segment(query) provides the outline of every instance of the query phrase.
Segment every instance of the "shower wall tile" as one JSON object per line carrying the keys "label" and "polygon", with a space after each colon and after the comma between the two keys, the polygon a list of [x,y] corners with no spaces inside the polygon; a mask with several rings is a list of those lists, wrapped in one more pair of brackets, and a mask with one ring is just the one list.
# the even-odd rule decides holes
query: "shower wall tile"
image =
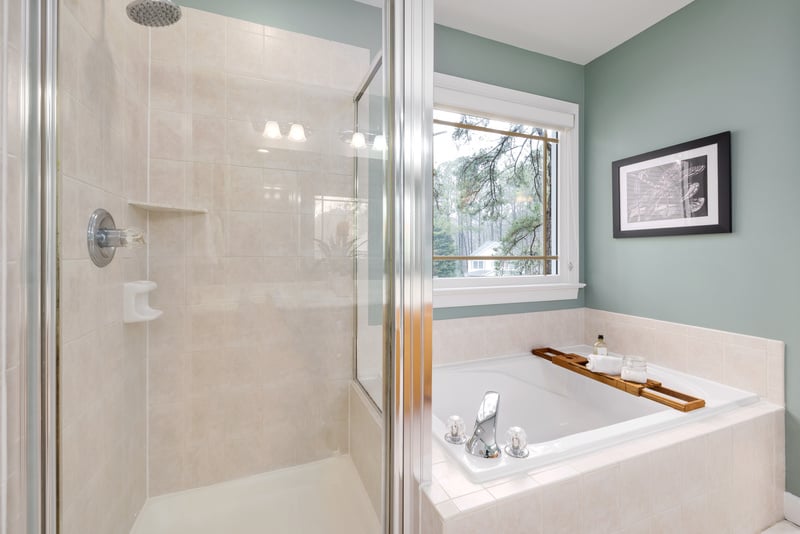
{"label": "shower wall tile", "polygon": [[187,199],[186,196],[186,167],[185,162],[165,159],[151,158],[150,163],[150,183],[149,198],[151,202],[169,204],[178,206],[186,204]]}
{"label": "shower wall tile", "polygon": [[353,381],[349,390],[349,450],[355,466],[376,514],[381,514],[382,502],[381,498],[382,494],[381,484],[383,471],[382,458],[382,444],[383,436],[381,415],[370,403],[365,395]]}
{"label": "shower wall tile", "polygon": [[225,156],[225,134],[226,122],[223,118],[210,116],[206,116],[194,114],[191,121],[191,141],[189,159],[194,162],[201,162],[220,163],[224,162]]}
{"label": "shower wall tile", "polygon": [[[182,25],[153,31],[153,62],[149,188],[150,200],[183,202],[210,210],[204,215],[149,214],[150,277],[160,285],[152,300],[165,314],[149,326],[149,494],[153,496],[307,462],[348,451],[348,390],[352,375],[353,326],[352,259],[324,255],[318,240],[331,242],[339,224],[349,225],[347,208],[328,216],[321,203],[323,197],[353,198],[352,160],[337,133],[352,128],[352,92],[326,86],[337,63],[359,73],[351,82],[355,87],[369,68],[369,52],[185,8]],[[326,79],[298,79],[296,44],[306,40],[308,54],[326,57]],[[265,38],[273,45],[278,34],[283,47],[270,46],[271,57],[292,57],[285,74],[266,69]],[[291,121],[304,121],[308,141],[299,144],[286,139]],[[283,139],[265,139],[262,134],[267,119],[279,121]]]}
{"label": "shower wall tile", "polygon": [[219,117],[225,117],[226,95],[226,78],[221,70],[201,65],[190,65],[189,91],[190,96],[191,110],[194,113]]}
{"label": "shower wall tile", "polygon": [[183,161],[187,160],[191,129],[190,117],[187,113],[159,110],[152,110],[150,126],[150,155],[154,158],[177,160]]}
{"label": "shower wall tile", "polygon": [[188,111],[190,101],[187,97],[187,78],[186,69],[181,65],[176,65],[172,62],[152,60],[150,68],[150,109],[159,110]]}
{"label": "shower wall tile", "polygon": [[187,17],[183,17],[178,22],[168,27],[159,28],[150,32],[150,60],[154,61],[158,60],[181,66],[185,63],[187,48],[187,28],[188,26]]}
{"label": "shower wall tile", "polygon": [[146,227],[146,216],[127,206],[128,198],[145,199],[147,160],[148,31],[128,22],[122,0],[105,0],[99,10],[95,0],[65,0],[60,2],[59,115],[59,219],[60,393],[60,531],[66,534],[89,532],[104,534],[129,530],[146,497],[147,360],[146,325],[122,323],[122,283],[143,278],[147,275],[146,249],[120,250],[111,264],[100,270],[87,257],[85,237],[88,218],[95,208],[106,208],[119,226]]}
{"label": "shower wall tile", "polygon": [[264,53],[263,43],[264,41],[263,33],[255,33],[239,30],[234,26],[228,28],[226,47],[225,66],[227,72],[258,76],[261,73]]}
{"label": "shower wall tile", "polygon": [[225,53],[226,31],[220,27],[217,15],[197,10],[186,9],[184,17],[187,22],[187,51],[189,64],[195,67],[207,67],[213,69],[217,72],[223,72],[225,63]]}

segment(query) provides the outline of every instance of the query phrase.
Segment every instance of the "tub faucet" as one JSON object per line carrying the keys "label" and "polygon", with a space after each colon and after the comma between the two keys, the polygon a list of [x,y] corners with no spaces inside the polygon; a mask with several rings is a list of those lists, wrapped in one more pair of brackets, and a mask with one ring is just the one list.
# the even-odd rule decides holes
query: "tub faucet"
{"label": "tub faucet", "polygon": [[496,426],[497,412],[499,404],[499,393],[492,391],[487,391],[484,396],[478,411],[475,423],[475,427],[472,435],[465,445],[467,451],[473,455],[485,458],[497,458],[500,454],[500,450],[496,442]]}

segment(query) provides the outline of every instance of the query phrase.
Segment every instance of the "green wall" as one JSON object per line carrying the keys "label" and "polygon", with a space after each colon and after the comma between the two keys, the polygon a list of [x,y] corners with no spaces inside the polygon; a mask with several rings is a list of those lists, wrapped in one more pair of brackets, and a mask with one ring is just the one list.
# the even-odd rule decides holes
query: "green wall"
{"label": "green wall", "polygon": [[366,48],[375,52],[381,48],[382,24],[381,9],[351,0],[177,0],[181,6],[202,10],[261,24]]}
{"label": "green wall", "polygon": [[[583,109],[584,99],[584,68],[579,65],[517,48],[446,27],[437,25],[434,34],[434,68],[436,72],[442,73],[576,103]],[[581,289],[578,299],[567,301],[434,309],[434,319],[443,319],[563,309],[584,306],[584,295]],[[580,122],[581,138],[580,168],[583,169],[584,122]],[[585,272],[583,245],[581,245],[581,273]],[[584,185],[581,178],[581,192]]]}
{"label": "green wall", "polygon": [[[787,490],[800,495],[800,385],[792,378],[800,374],[800,284],[797,280],[800,262],[800,167],[795,159],[800,142],[800,3],[796,0],[698,0],[586,66],[584,245],[586,254],[586,303],[588,307],[778,339],[787,343]],[[611,161],[727,130],[732,131],[733,233],[700,236],[612,239]]]}

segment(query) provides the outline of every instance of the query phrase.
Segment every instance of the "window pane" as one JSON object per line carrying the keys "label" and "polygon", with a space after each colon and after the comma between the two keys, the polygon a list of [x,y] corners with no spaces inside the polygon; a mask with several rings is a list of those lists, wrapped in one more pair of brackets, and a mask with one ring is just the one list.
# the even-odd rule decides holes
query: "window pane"
{"label": "window pane", "polygon": [[490,256],[552,256],[557,249],[553,243],[555,194],[550,178],[556,175],[557,132],[529,125],[517,124],[491,119],[435,110],[434,115],[434,226],[433,242],[434,256],[477,257],[473,259],[434,261],[434,277],[545,275],[555,273],[556,262],[525,258],[508,260],[491,260]]}

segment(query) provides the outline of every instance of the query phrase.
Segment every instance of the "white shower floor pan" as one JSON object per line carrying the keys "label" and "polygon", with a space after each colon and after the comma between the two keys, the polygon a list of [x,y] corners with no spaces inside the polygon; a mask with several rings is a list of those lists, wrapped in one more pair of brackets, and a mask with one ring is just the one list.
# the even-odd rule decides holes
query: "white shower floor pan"
{"label": "white shower floor pan", "polygon": [[291,468],[149,499],[143,508],[130,534],[261,534],[306,533],[321,532],[333,534],[374,534],[380,531],[380,525],[350,457],[345,455]]}

